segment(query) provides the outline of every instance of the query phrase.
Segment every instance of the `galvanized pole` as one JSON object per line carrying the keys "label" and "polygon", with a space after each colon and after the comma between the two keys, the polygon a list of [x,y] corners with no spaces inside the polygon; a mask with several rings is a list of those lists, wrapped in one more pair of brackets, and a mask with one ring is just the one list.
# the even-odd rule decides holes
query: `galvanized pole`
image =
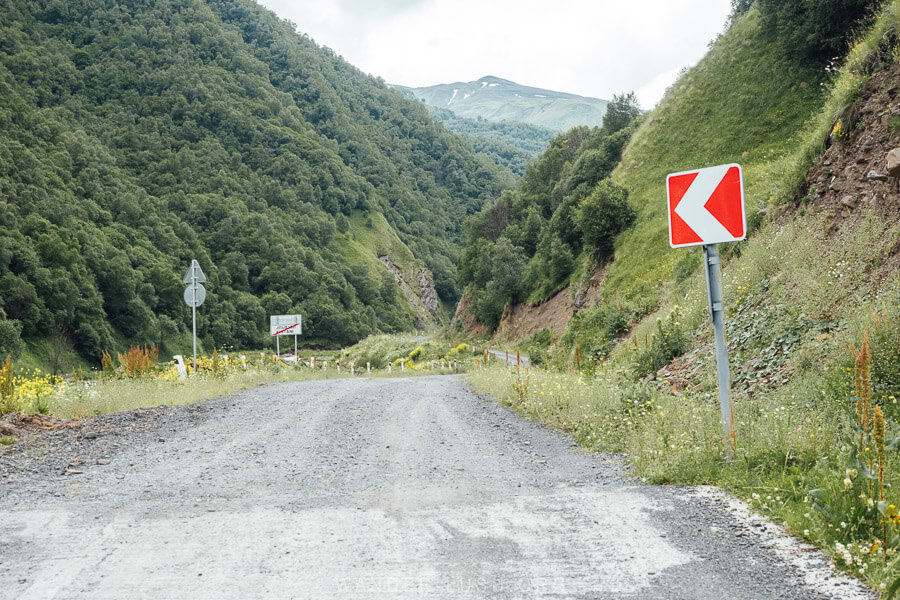
{"label": "galvanized pole", "polygon": [[727,443],[727,454],[730,459],[736,448],[736,439],[730,393],[730,376],[724,325],[724,306],[722,290],[720,280],[720,258],[716,244],[707,244],[702,246],[704,257],[704,272],[706,276],[708,299],[708,307],[714,330],[721,418],[722,427]]}
{"label": "galvanized pole", "polygon": [[196,303],[197,281],[197,274],[192,265],[191,271],[192,275],[192,318],[193,340],[193,371],[192,376],[196,376],[197,370],[197,364],[196,319]]}

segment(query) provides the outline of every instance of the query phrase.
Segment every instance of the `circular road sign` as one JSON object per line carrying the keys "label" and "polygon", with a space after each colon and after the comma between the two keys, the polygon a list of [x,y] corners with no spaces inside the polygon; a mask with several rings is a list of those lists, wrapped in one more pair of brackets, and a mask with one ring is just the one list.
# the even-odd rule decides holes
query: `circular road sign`
{"label": "circular road sign", "polygon": [[199,283],[187,286],[184,292],[184,300],[187,305],[195,308],[201,306],[205,300],[206,294],[205,287]]}

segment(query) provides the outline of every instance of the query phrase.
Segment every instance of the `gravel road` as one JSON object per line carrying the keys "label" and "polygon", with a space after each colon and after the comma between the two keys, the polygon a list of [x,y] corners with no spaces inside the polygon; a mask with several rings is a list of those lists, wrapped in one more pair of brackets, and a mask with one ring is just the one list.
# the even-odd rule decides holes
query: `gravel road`
{"label": "gravel road", "polygon": [[271,385],[194,406],[145,410],[104,416],[70,429],[31,433],[0,456],[0,598],[19,599],[179,599],[318,598],[417,599],[480,598],[515,599],[757,599],[875,598],[851,579],[832,576],[822,555],[780,534],[777,527],[746,514],[742,505],[712,490],[641,486],[626,477],[619,456],[582,453],[569,439],[519,417],[474,392],[457,376],[396,379],[348,379]]}
{"label": "gravel road", "polygon": [[[503,362],[507,361],[507,352],[499,350],[489,350],[488,352],[494,356],[496,360]],[[526,367],[529,366],[529,357],[520,353],[519,360],[521,365]],[[508,355],[509,365],[515,367],[516,357],[515,352],[509,352]]]}

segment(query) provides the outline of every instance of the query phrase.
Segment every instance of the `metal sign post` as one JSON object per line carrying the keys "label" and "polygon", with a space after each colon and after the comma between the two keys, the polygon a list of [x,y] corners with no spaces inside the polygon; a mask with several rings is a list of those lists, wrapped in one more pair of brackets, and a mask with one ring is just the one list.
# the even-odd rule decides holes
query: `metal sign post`
{"label": "metal sign post", "polygon": [[717,245],[713,244],[702,245],[704,259],[703,263],[707,286],[708,308],[714,330],[721,419],[724,434],[728,443],[727,449],[728,457],[731,458],[736,448],[733,413],[730,394],[730,374],[724,325],[724,306],[722,290],[720,279],[720,260]]}
{"label": "metal sign post", "polygon": [[196,323],[196,308],[205,302],[206,292],[205,287],[201,284],[207,281],[197,260],[193,259],[191,264],[183,279],[183,283],[189,284],[184,293],[184,300],[187,305],[192,307],[193,350],[193,375],[195,376],[197,372],[197,346]]}
{"label": "metal sign post", "polygon": [[707,287],[708,308],[714,331],[722,428],[727,442],[727,456],[731,459],[736,449],[736,439],[730,390],[730,377],[724,326],[724,304],[720,276],[720,258],[717,247],[718,243],[736,242],[746,238],[747,229],[743,174],[740,164],[729,164],[669,174],[666,181],[669,228],[669,244],[673,248],[701,245],[703,249],[703,264]]}

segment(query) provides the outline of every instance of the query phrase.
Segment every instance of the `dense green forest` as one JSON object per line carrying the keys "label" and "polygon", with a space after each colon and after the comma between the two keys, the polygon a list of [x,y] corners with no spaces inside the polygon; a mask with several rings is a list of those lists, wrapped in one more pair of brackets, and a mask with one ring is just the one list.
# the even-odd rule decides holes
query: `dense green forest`
{"label": "dense green forest", "polygon": [[481,322],[496,328],[506,303],[524,301],[536,302],[548,297],[566,285],[576,271],[607,261],[612,256],[614,238],[633,222],[634,212],[627,200],[627,190],[610,182],[609,176],[620,160],[623,149],[638,123],[641,114],[635,94],[616,96],[608,105],[602,127],[577,127],[553,139],[548,149],[528,167],[518,187],[507,191],[466,222],[467,245],[460,259],[459,282],[461,286],[471,286],[474,312]]}
{"label": "dense green forest", "polygon": [[450,110],[435,108],[433,113],[436,119],[440,120],[449,130],[469,137],[476,151],[492,158],[497,164],[508,168],[518,175],[524,175],[528,163],[536,159],[548,146],[552,138],[559,134],[552,130],[521,122],[507,121],[489,121],[481,117],[475,119],[462,117]]}
{"label": "dense green forest", "polygon": [[198,333],[207,346],[260,347],[268,313],[302,312],[307,338],[327,344],[350,343],[374,332],[411,328],[393,276],[387,269],[348,263],[341,254],[341,237],[354,235],[349,224],[387,222],[433,274],[438,295],[447,302],[457,299],[455,261],[462,243],[461,221],[515,180],[512,173],[493,164],[432,119],[427,110],[342,60],[250,0],[7,0],[0,11],[0,353],[22,351],[24,341],[54,337],[70,341],[84,356],[96,359],[104,349],[173,339],[189,325],[190,314],[183,302],[181,276],[192,258],[197,258],[208,275],[208,298],[199,314]]}

